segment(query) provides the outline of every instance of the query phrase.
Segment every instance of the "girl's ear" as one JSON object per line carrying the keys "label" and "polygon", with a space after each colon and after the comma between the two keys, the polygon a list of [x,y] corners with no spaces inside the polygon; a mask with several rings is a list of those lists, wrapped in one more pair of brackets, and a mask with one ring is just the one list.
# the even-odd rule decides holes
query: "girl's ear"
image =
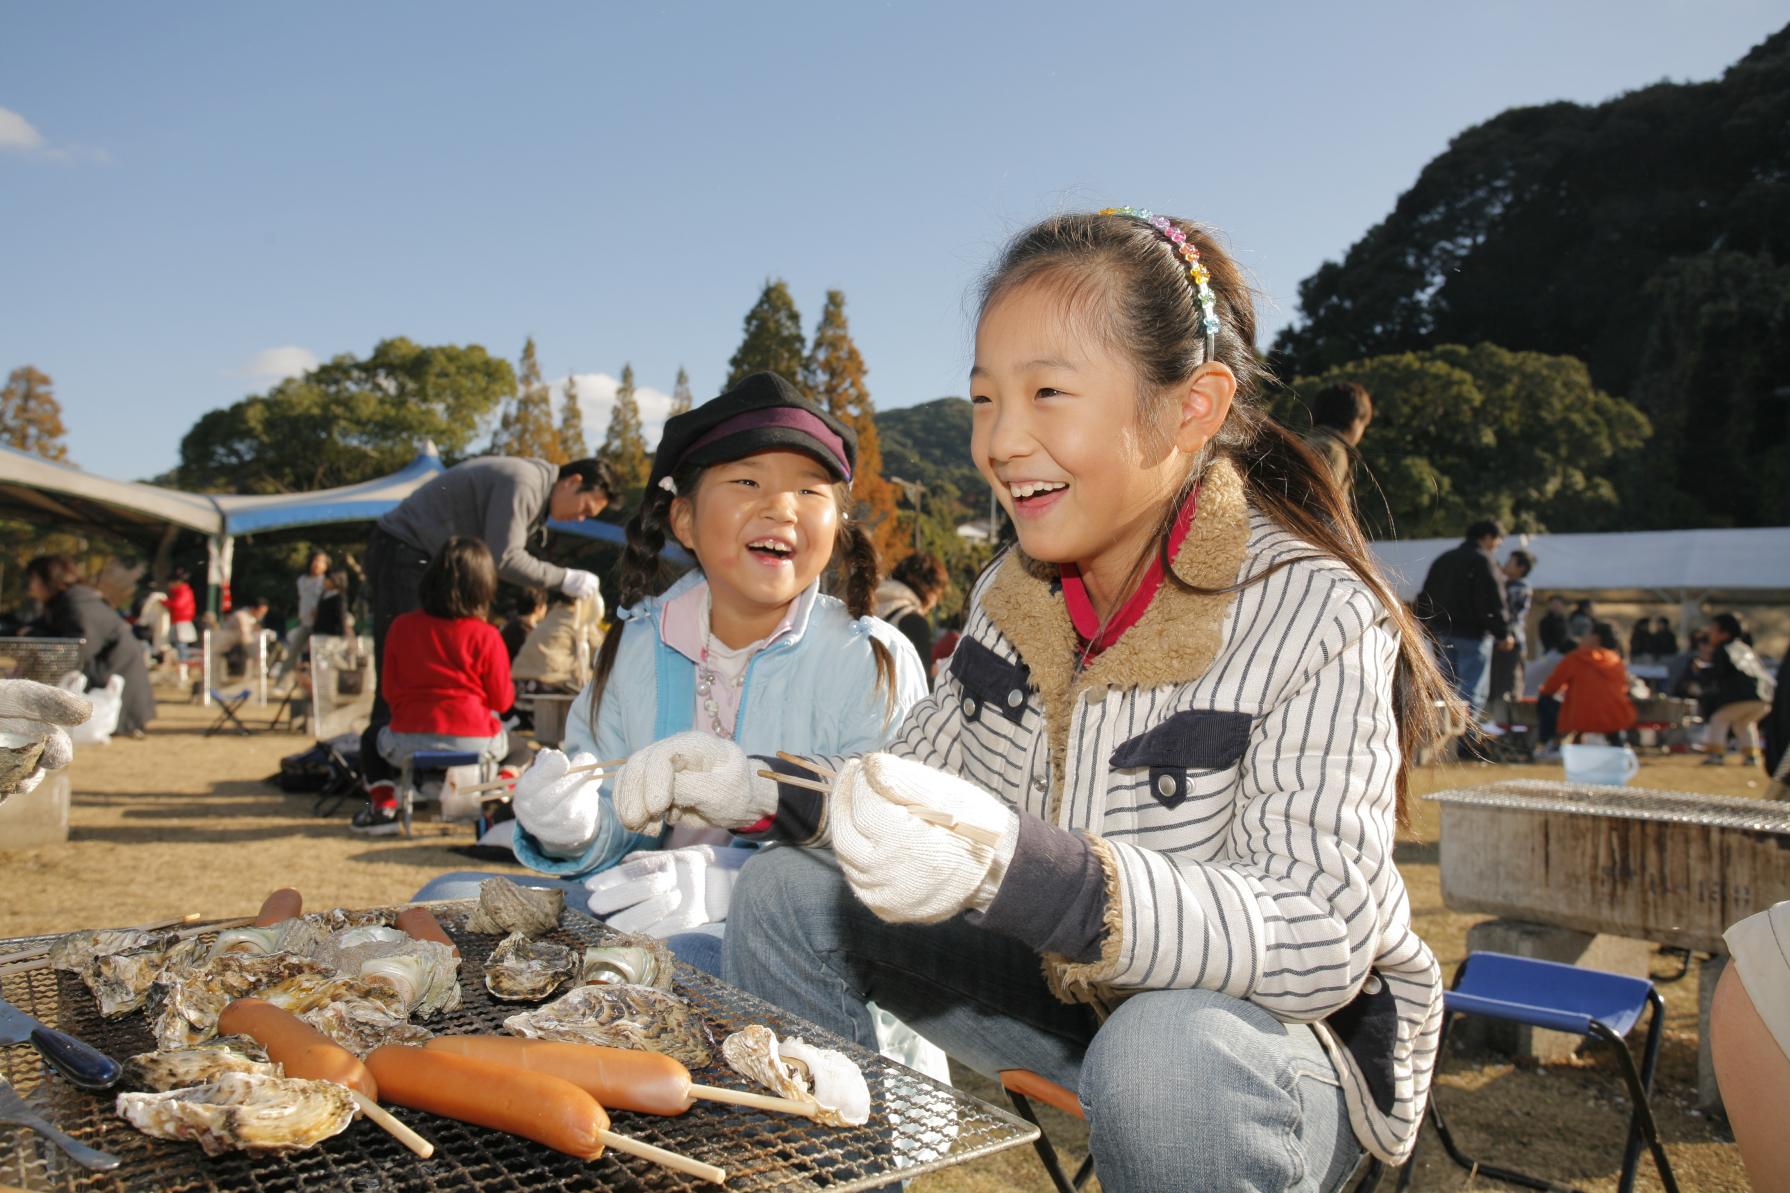
{"label": "girl's ear", "polygon": [[1178,413],[1179,421],[1174,433],[1177,446],[1184,454],[1195,454],[1217,435],[1229,413],[1237,387],[1237,380],[1232,370],[1220,360],[1200,365],[1191,378],[1181,387]]}
{"label": "girl's ear", "polygon": [[671,499],[667,515],[667,521],[674,537],[686,550],[694,554],[694,515],[693,504],[689,497],[679,495]]}

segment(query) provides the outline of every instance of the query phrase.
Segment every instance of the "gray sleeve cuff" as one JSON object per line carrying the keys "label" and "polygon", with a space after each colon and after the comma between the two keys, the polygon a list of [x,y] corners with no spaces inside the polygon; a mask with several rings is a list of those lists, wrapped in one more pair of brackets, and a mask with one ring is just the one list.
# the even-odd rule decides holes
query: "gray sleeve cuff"
{"label": "gray sleeve cuff", "polygon": [[1107,901],[1105,872],[1085,838],[1048,824],[1029,813],[1020,813],[1018,843],[1001,886],[986,911],[968,913],[968,922],[1013,937],[1040,953],[1054,953],[1073,961],[1085,962],[1099,958]]}

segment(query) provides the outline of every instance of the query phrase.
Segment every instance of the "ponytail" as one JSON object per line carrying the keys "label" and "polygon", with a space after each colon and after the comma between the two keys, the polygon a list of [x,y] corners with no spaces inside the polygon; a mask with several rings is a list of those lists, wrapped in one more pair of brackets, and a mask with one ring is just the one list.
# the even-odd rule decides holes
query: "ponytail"
{"label": "ponytail", "polygon": [[[874,541],[856,520],[842,520],[836,543],[833,563],[839,574],[838,588],[852,618],[862,618],[874,615],[875,595],[880,579],[880,559]],[[885,703],[884,726],[888,726],[896,714],[897,684],[895,663],[891,652],[881,640],[872,635],[870,639],[877,675],[877,686],[883,694]]]}

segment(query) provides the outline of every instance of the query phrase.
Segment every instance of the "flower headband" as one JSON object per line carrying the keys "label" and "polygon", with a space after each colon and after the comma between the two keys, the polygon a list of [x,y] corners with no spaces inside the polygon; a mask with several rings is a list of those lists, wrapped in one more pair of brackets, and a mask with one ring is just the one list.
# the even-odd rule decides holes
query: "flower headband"
{"label": "flower headband", "polygon": [[1126,206],[1102,209],[1100,215],[1122,215],[1148,224],[1168,239],[1186,265],[1188,278],[1202,312],[1202,328],[1205,334],[1205,361],[1215,360],[1215,342],[1220,323],[1215,313],[1215,297],[1209,283],[1210,275],[1196,247],[1181,229],[1169,220],[1146,209]]}

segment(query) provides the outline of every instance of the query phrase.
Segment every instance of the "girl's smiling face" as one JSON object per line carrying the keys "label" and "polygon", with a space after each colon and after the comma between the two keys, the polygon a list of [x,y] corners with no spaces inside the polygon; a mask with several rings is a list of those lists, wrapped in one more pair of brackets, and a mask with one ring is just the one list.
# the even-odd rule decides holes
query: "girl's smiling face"
{"label": "girl's smiling face", "polygon": [[970,381],[973,409],[972,456],[1014,522],[1022,548],[1039,561],[1076,565],[1103,616],[1119,606],[1167,508],[1179,491],[1201,448],[1226,415],[1235,380],[1223,364],[1203,366],[1173,392],[1146,404],[1152,421],[1140,422],[1139,379],[1130,362],[1107,347],[1066,297],[1067,289],[1040,278],[1002,294],[986,309],[978,327]]}
{"label": "girl's smiling face", "polygon": [[768,451],[712,466],[704,471],[694,494],[673,499],[670,515],[674,537],[695,555],[711,587],[711,624],[716,637],[733,649],[770,635],[782,619],[790,604],[818,578],[831,557],[838,531],[840,510],[835,483],[826,469],[808,455],[791,451]]}

